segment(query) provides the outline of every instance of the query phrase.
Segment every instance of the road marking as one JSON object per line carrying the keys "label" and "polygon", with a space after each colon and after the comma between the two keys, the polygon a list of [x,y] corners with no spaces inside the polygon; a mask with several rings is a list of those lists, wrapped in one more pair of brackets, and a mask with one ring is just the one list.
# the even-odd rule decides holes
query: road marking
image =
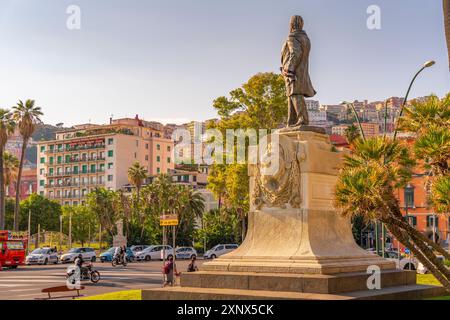
{"label": "road marking", "polygon": [[48,282],[57,283],[61,283],[61,282],[65,283],[65,281],[63,280],[52,280],[34,279],[16,279],[6,280],[0,279],[0,282],[24,282],[33,283],[31,282],[40,283],[44,283]]}
{"label": "road marking", "polygon": [[44,294],[42,293],[35,293],[33,294],[19,295],[16,296],[19,297],[26,297],[35,296],[39,296],[37,295],[41,296]]}
{"label": "road marking", "polygon": [[0,284],[0,287],[14,287],[25,286],[29,286],[25,284]]}

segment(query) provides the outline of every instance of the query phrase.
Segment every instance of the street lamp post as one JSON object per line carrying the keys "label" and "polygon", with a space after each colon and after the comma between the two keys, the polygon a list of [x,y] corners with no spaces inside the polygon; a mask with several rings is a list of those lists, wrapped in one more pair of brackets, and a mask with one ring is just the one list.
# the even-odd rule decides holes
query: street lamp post
{"label": "street lamp post", "polygon": [[[406,104],[413,84],[418,76],[423,70],[432,66],[435,64],[435,61],[431,60],[426,62],[425,62],[422,67],[418,70],[412,79],[410,83],[402,104],[399,115],[399,119],[402,115],[404,110],[404,108]],[[396,128],[394,132],[394,136],[393,138],[395,141],[398,132],[398,128]]]}
{"label": "street lamp post", "polygon": [[347,106],[347,107],[350,106],[353,112],[357,122],[358,126],[360,130],[361,136],[364,139],[362,140],[366,140],[364,132],[358,115],[356,110],[354,104],[346,101],[341,102],[341,104],[343,104]]}

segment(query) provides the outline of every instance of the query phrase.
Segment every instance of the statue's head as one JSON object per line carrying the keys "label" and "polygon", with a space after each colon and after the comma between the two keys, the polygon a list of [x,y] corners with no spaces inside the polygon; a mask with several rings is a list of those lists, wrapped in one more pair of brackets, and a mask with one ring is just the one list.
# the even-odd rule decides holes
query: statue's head
{"label": "statue's head", "polygon": [[304,22],[302,17],[297,15],[293,16],[292,16],[290,20],[290,30],[291,32],[303,30]]}

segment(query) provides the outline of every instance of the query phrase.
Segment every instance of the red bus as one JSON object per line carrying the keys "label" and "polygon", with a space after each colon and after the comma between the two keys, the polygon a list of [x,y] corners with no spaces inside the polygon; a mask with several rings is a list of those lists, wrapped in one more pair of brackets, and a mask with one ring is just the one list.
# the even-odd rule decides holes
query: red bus
{"label": "red bus", "polygon": [[0,268],[5,267],[13,269],[17,268],[19,265],[23,265],[25,260],[28,241],[27,232],[18,232],[10,231],[4,230],[6,231],[0,231]]}

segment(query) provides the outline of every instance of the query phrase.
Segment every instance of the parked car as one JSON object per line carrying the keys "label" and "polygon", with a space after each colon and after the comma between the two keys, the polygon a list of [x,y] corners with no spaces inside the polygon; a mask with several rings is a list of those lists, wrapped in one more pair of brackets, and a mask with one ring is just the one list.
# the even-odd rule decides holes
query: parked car
{"label": "parked car", "polygon": [[165,258],[168,259],[172,256],[173,258],[173,249],[171,246],[167,245],[166,246],[160,245],[154,245],[144,249],[143,251],[136,253],[136,260],[138,261],[163,260],[163,250],[165,246]]}
{"label": "parked car", "polygon": [[70,249],[67,253],[63,254],[60,259],[62,263],[71,263],[81,254],[84,261],[88,261],[95,262],[97,258],[95,250],[92,248],[83,247],[81,248],[74,248]]}
{"label": "parked car", "polygon": [[[428,268],[424,266],[421,262],[419,262],[417,268],[417,272],[421,274],[425,274],[429,272]],[[444,256],[440,256],[442,255],[438,256],[437,255],[437,259],[441,261],[443,263],[445,263],[445,260]]]}
{"label": "parked car", "polygon": [[44,248],[39,248],[34,250],[28,255],[27,255],[25,263],[29,265],[33,264],[37,264],[46,265],[49,263],[52,263],[57,264],[59,260],[57,250],[54,248],[50,248],[46,247]]}
{"label": "parked car", "polygon": [[230,252],[233,251],[238,248],[238,244],[219,244],[208,250],[204,255],[204,259],[214,259],[222,255]]}
{"label": "parked car", "polygon": [[[100,254],[100,260],[102,263],[105,262],[112,262],[113,257],[116,249],[116,247],[112,247]],[[126,251],[126,258],[128,262],[131,262],[135,260],[135,257],[133,253],[129,247],[128,247]]]}
{"label": "parked car", "polygon": [[197,257],[197,251],[192,247],[180,247],[175,250],[176,255],[176,259],[192,259],[193,257]]}
{"label": "parked car", "polygon": [[418,268],[419,263],[417,259],[415,258],[409,258],[400,256],[399,260],[398,252],[394,251],[386,251],[386,256],[387,260],[393,261],[396,263],[397,269],[406,270],[417,270]]}
{"label": "parked car", "polygon": [[150,246],[148,245],[132,245],[131,247],[130,245],[130,249],[135,255],[138,252],[140,252],[144,250],[146,248]]}

